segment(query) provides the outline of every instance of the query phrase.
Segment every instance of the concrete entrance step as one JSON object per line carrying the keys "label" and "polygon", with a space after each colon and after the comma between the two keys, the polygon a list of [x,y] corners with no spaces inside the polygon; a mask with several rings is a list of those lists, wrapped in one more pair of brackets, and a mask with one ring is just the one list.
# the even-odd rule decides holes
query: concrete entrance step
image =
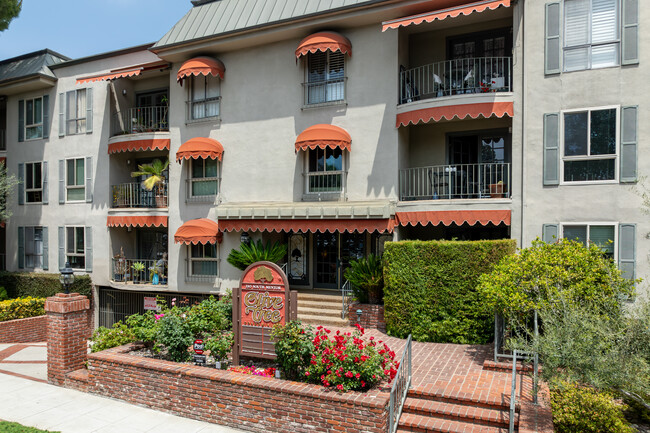
{"label": "concrete entrance step", "polygon": [[339,305],[335,308],[328,308],[321,306],[305,307],[299,304],[298,310],[298,314],[311,315],[332,317],[336,317],[341,318],[341,306]]}
{"label": "concrete entrance step", "polygon": [[342,297],[339,291],[316,290],[312,291],[298,291],[298,297],[299,303],[301,300],[308,301],[339,302],[342,302]]}
{"label": "concrete entrance step", "polygon": [[334,317],[319,315],[305,314],[301,314],[299,311],[298,318],[303,324],[307,324],[315,326],[322,325],[332,326],[339,327],[345,327],[349,326],[349,322],[346,320],[340,318],[340,316]]}

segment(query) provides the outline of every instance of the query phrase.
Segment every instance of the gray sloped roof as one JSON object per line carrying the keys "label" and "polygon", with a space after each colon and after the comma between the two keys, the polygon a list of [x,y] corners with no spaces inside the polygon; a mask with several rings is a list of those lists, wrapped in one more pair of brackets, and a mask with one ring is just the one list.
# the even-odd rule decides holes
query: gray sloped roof
{"label": "gray sloped roof", "polygon": [[379,3],[387,0],[217,0],[215,1],[196,1],[194,6],[185,16],[151,48],[154,49],[223,34],[232,33],[247,29],[280,23],[323,13],[352,8],[368,4]]}
{"label": "gray sloped roof", "polygon": [[36,75],[40,75],[49,77],[56,79],[54,73],[50,70],[49,66],[70,60],[69,58],[50,50],[43,50],[27,54],[0,62],[0,83],[13,80]]}

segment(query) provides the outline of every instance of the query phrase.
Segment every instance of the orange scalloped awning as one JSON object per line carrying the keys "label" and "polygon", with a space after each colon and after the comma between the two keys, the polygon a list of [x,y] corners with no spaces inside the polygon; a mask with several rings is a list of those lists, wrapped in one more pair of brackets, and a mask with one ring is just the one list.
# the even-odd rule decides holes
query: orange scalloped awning
{"label": "orange scalloped awning", "polygon": [[394,221],[391,219],[358,219],[272,219],[245,219],[219,220],[219,229],[226,232],[233,231],[256,231],[279,232],[299,231],[304,232],[366,232],[392,232],[394,227]]}
{"label": "orange scalloped awning", "polygon": [[295,144],[295,151],[319,148],[324,149],[328,147],[333,149],[338,148],[344,149],[350,152],[351,146],[351,138],[348,132],[344,129],[337,126],[326,124],[318,124],[307,128],[297,137]]}
{"label": "orange scalloped awning", "polygon": [[295,52],[296,58],[298,58],[309,53],[314,53],[318,51],[325,52],[329,50],[333,52],[339,51],[343,54],[347,54],[351,56],[351,43],[346,37],[334,32],[321,32],[310,35],[302,40]]}
{"label": "orange scalloped awning", "polygon": [[411,225],[412,226],[420,225],[425,226],[430,224],[435,226],[441,224],[448,226],[453,223],[460,225],[467,223],[471,226],[478,224],[485,226],[490,223],[497,225],[503,223],[509,226],[511,223],[511,210],[467,210],[463,211],[437,211],[395,212],[395,221],[396,225],[405,226]]}
{"label": "orange scalloped awning", "polygon": [[456,117],[461,120],[467,117],[475,119],[481,116],[488,118],[494,115],[500,118],[506,116],[513,117],[514,113],[514,109],[513,102],[490,102],[488,103],[462,104],[428,108],[410,111],[398,114],[396,124],[397,127],[406,126],[411,123],[415,125],[420,122],[427,123],[432,120],[437,122],[443,119],[450,120]]}
{"label": "orange scalloped awning", "polygon": [[112,70],[107,74],[96,75],[80,78],[76,80],[76,84],[81,84],[102,81],[106,81],[126,77],[138,76],[142,73],[152,70],[161,69],[165,69],[169,67],[169,63],[159,61],[150,63]]}
{"label": "orange scalloped awning", "polygon": [[145,139],[143,140],[133,140],[110,143],[108,147],[108,153],[111,154],[130,151],[161,150],[169,150],[170,146],[170,139]]}
{"label": "orange scalloped awning", "polygon": [[107,216],[107,226],[110,227],[168,227],[168,216]]}
{"label": "orange scalloped awning", "polygon": [[201,218],[188,221],[178,228],[174,236],[175,243],[190,244],[203,244],[221,242],[222,238],[222,234],[219,230],[219,226],[217,222],[206,218]]}
{"label": "orange scalloped awning", "polygon": [[177,81],[181,81],[185,78],[191,76],[206,75],[204,76],[210,75],[224,79],[225,75],[225,66],[221,61],[213,58],[202,56],[204,57],[198,57],[185,61],[180,68],[177,74]]}
{"label": "orange scalloped awning", "polygon": [[387,21],[382,24],[382,32],[391,29],[396,29],[402,26],[416,25],[424,23],[430,23],[436,20],[443,20],[450,17],[453,18],[463,15],[467,16],[473,13],[479,13],[488,10],[493,10],[502,7],[510,7],[512,0],[488,0],[486,1],[481,1],[445,9],[442,9],[398,19]]}
{"label": "orange scalloped awning", "polygon": [[188,140],[182,144],[176,154],[176,158],[177,162],[181,163],[183,159],[196,159],[200,158],[207,159],[217,159],[221,162],[224,149],[220,142],[210,138],[196,137]]}

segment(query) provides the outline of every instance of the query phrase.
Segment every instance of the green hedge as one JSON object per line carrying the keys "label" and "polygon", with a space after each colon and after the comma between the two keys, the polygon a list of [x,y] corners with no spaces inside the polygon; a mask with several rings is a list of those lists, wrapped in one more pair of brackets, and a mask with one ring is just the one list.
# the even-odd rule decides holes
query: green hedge
{"label": "green hedge", "polygon": [[[56,294],[63,291],[63,287],[59,281],[59,273],[28,273],[0,272],[0,287],[4,287],[8,294],[9,298],[24,297],[30,296],[34,297],[45,298]],[[92,295],[91,278],[86,275],[75,275],[75,281],[70,288],[70,292],[76,292],[87,296],[91,299]]]}
{"label": "green hedge", "polygon": [[0,322],[18,319],[22,319],[44,315],[45,313],[44,308],[45,298],[40,298],[26,297],[24,298],[18,298],[0,302]]}
{"label": "green hedge", "polygon": [[385,317],[388,333],[403,338],[411,333],[416,341],[422,341],[467,344],[482,344],[490,341],[493,334],[493,313],[485,308],[476,291],[479,276],[490,271],[500,259],[516,251],[516,240],[492,240],[488,241],[404,241],[387,243],[383,257],[385,261],[384,274],[384,293]]}

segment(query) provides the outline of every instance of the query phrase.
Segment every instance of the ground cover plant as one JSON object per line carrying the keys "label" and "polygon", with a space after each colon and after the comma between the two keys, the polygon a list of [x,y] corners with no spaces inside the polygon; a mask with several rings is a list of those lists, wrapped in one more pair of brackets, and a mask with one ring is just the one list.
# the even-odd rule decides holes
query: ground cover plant
{"label": "ground cover plant", "polygon": [[0,421],[0,433],[62,433],[58,432],[43,430],[37,428],[25,426],[14,422]]}
{"label": "ground cover plant", "polygon": [[24,298],[18,298],[0,301],[0,322],[5,321],[40,316],[45,314],[44,308],[45,300],[44,298],[38,298],[26,297]]}

